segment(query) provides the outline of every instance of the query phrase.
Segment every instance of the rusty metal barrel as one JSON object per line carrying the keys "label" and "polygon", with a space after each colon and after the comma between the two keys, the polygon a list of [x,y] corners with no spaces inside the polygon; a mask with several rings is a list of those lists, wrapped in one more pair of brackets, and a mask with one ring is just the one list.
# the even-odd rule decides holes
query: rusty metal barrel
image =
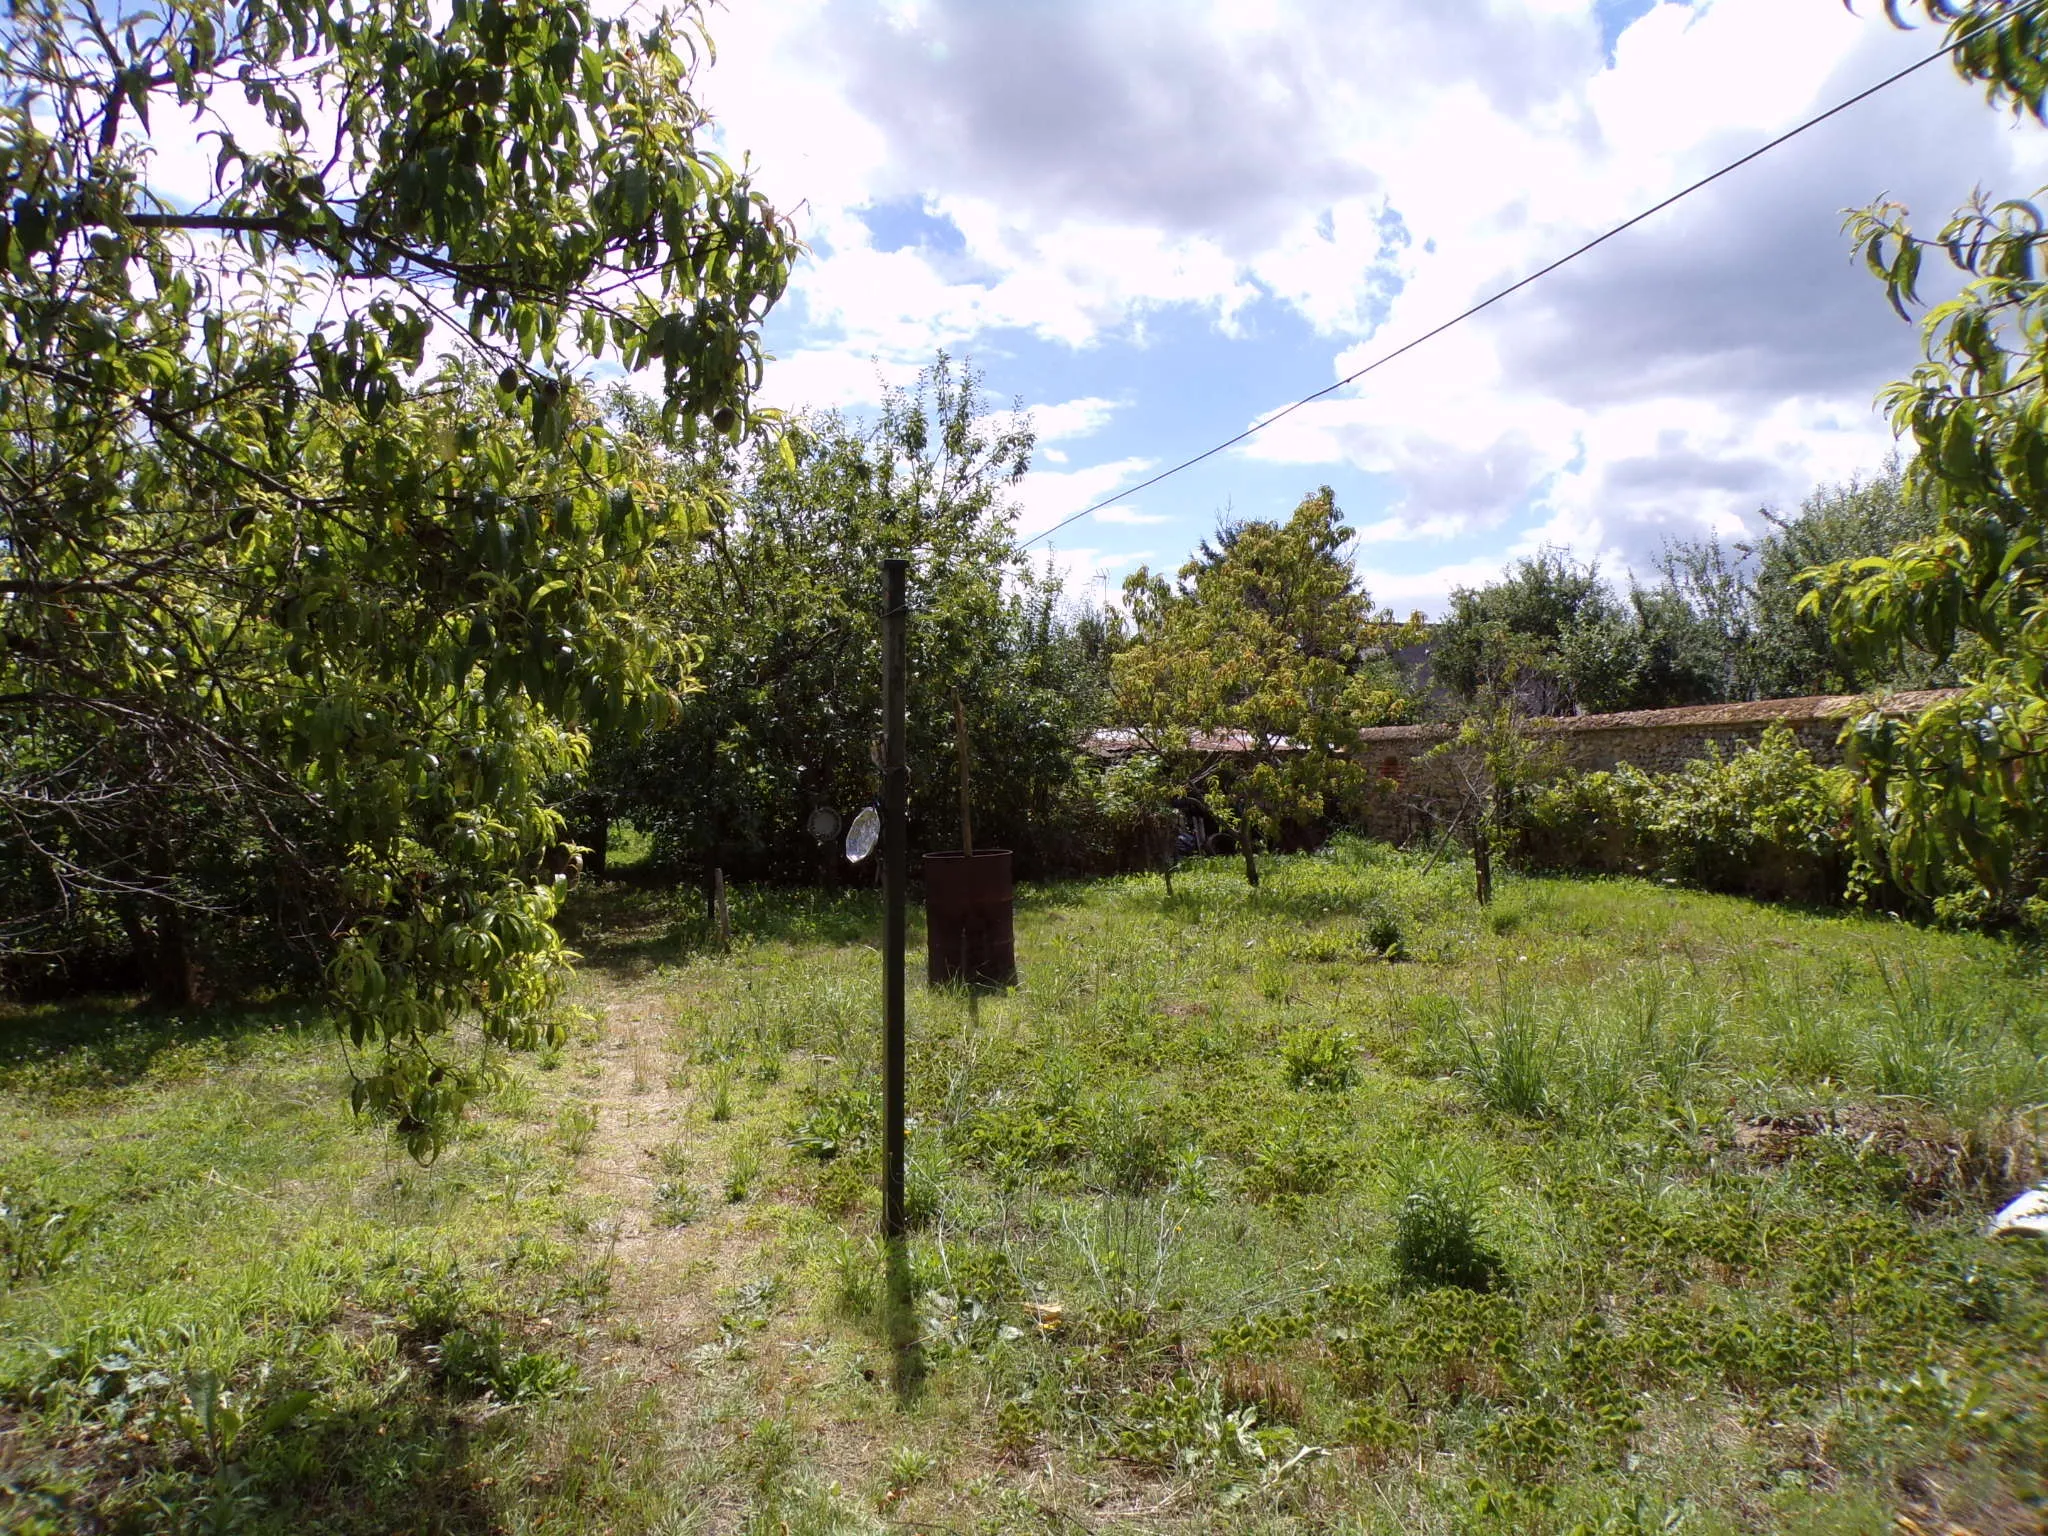
{"label": "rusty metal barrel", "polygon": [[983,850],[926,853],[923,862],[928,943],[928,980],[932,985],[961,981],[975,986],[1008,986],[1016,981],[1012,855],[1009,850]]}

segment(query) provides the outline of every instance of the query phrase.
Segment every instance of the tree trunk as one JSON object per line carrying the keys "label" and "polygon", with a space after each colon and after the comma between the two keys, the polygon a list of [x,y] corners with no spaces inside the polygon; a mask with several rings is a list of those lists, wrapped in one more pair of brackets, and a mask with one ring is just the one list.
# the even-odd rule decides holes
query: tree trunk
{"label": "tree trunk", "polygon": [[117,917],[128,941],[130,952],[130,978],[135,983],[154,982],[156,970],[156,950],[154,937],[142,913],[140,902],[133,895],[116,898],[114,905]]}
{"label": "tree trunk", "polygon": [[192,955],[183,911],[172,901],[156,901],[152,986],[153,1001],[163,1008],[187,1008],[204,1001],[204,991],[196,962]]}
{"label": "tree trunk", "polygon": [[1489,905],[1492,898],[1491,830],[1488,818],[1482,818],[1476,826],[1473,849],[1476,895],[1478,903],[1482,906]]}
{"label": "tree trunk", "polygon": [[1242,827],[1240,839],[1244,859],[1246,876],[1249,886],[1255,889],[1260,885],[1260,874],[1257,862],[1253,832],[1248,820]]}

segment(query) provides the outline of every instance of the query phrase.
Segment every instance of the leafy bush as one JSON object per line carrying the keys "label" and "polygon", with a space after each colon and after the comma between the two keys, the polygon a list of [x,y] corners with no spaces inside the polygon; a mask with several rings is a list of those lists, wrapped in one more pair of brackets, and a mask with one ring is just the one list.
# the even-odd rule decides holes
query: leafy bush
{"label": "leafy bush", "polygon": [[1521,809],[1518,852],[1523,862],[1542,867],[1653,875],[1705,888],[1808,900],[1842,901],[1868,877],[1857,862],[1853,775],[1847,769],[1819,767],[1786,726],[1775,723],[1755,744],[1744,744],[1726,756],[1710,744],[1707,755],[1672,773],[1653,774],[1626,763],[1610,771],[1569,774],[1529,795]]}
{"label": "leafy bush", "polygon": [[1405,957],[1404,934],[1399,918],[1392,912],[1382,909],[1372,915],[1366,927],[1366,942],[1372,950],[1388,960],[1398,960]]}

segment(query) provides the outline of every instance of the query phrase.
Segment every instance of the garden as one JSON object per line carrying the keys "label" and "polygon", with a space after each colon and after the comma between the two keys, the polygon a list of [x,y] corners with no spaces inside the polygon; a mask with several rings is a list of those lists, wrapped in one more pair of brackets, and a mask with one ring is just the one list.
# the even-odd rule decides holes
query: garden
{"label": "garden", "polygon": [[[470,4],[23,0],[0,37],[0,1147],[0,1531],[24,1536],[985,1532],[2023,1533],[2048,1516],[2048,1244],[1992,1217],[2045,1174],[2048,891],[2048,293],[2038,208],[1981,194],[1935,233],[1889,203],[1851,214],[1846,233],[1926,357],[1883,397],[1901,454],[1755,523],[1672,541],[1621,586],[1569,550],[1534,548],[1430,617],[1377,604],[1334,488],[1222,518],[1176,568],[1135,563],[1117,596],[1067,591],[1048,525],[1033,465],[1069,462],[963,358],[895,369],[866,409],[769,405],[770,316],[818,251],[697,98],[715,16],[693,1],[631,22],[579,0]],[[884,1186],[884,955],[903,937],[861,864],[880,810],[891,890],[911,849],[1014,854],[1016,985],[911,989],[902,1234]],[[1778,730],[1687,764],[1564,771],[1550,716],[1853,694],[1831,742]],[[2048,32],[2034,6],[1916,0],[1948,66],[2020,116],[2048,113]],[[1408,793],[1403,847],[1358,836],[1402,789],[1359,746],[1393,725],[1424,725],[1447,797]],[[1917,286],[1929,250],[1949,266],[1930,305]]]}
{"label": "garden", "polygon": [[1270,858],[1255,892],[1232,860],[1195,861],[1177,875],[1034,887],[1020,894],[1018,988],[911,992],[909,1242],[891,1254],[878,1241],[877,905],[870,894],[735,889],[729,949],[671,891],[617,880],[578,891],[566,921],[584,955],[568,1044],[496,1061],[488,1093],[435,1161],[422,1165],[348,1110],[328,1029],[309,1014],[29,1014],[12,1033],[0,1102],[4,1479],[13,1530],[694,1530],[2021,1531],[2041,1518],[2048,1246],[1984,1233],[1986,1216],[2037,1175],[2048,1041],[2031,952],[2008,940],[1689,891],[1660,881],[1503,876],[1481,909],[1464,866],[1346,838],[1315,854]]}

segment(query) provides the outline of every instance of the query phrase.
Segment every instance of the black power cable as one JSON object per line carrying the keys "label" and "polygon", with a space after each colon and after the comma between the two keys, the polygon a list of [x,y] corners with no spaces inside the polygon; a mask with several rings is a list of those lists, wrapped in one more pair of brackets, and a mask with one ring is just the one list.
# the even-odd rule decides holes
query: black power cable
{"label": "black power cable", "polygon": [[1258,421],[1229,438],[1132,486],[1093,504],[1021,542],[1020,551],[1081,520],[1140,493],[1232,447],[1308,405],[1351,384],[1510,297],[1662,211],[1799,136],[1960,49],[1984,31],[2048,2],[2031,0],[1987,19],[1933,52],[1674,193],[1564,255],[1348,375]]}

